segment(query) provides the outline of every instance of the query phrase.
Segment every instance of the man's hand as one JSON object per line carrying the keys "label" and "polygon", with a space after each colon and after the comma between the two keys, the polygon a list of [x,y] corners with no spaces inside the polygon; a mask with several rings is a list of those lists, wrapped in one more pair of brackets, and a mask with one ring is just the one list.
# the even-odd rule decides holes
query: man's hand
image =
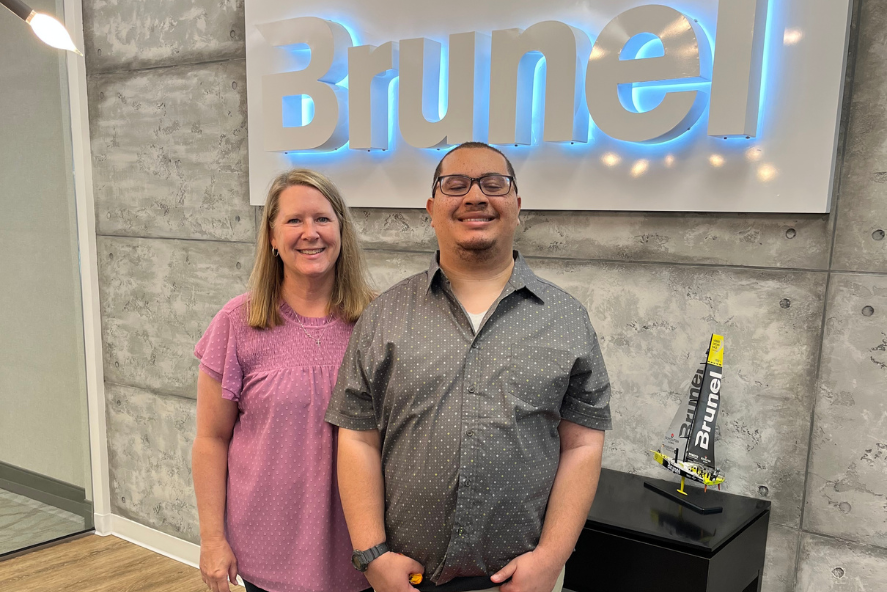
{"label": "man's hand", "polygon": [[538,548],[537,549],[519,556],[510,562],[506,566],[491,577],[492,582],[499,584],[511,577],[510,581],[500,586],[500,592],[552,592],[564,566],[551,557],[547,556],[543,551]]}
{"label": "man's hand", "polygon": [[212,592],[230,592],[229,579],[233,583],[237,583],[237,561],[226,539],[201,540],[200,555],[200,569],[203,580]]}
{"label": "man's hand", "polygon": [[410,573],[424,573],[424,567],[412,558],[393,552],[387,552],[371,562],[365,575],[375,592],[418,592],[409,582]]}

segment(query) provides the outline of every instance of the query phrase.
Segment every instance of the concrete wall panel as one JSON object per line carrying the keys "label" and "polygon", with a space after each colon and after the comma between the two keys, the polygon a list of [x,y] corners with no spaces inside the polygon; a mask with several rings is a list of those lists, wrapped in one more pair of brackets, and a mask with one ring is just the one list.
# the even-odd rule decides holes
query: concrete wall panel
{"label": "concrete wall panel", "polygon": [[887,161],[887,112],[884,108],[884,97],[887,92],[887,14],[881,2],[861,2],[858,27],[859,44],[855,59],[852,99],[843,168],[841,172],[841,187],[837,207],[835,245],[833,268],[843,270],[887,272]]}
{"label": "concrete wall panel", "polygon": [[806,530],[887,547],[887,382],[887,276],[833,274],[829,291],[818,395],[816,406],[804,526]]}
{"label": "concrete wall panel", "polygon": [[178,397],[164,396],[140,389],[105,383],[111,500],[113,512],[162,532],[199,544],[199,527],[191,473],[191,447],[196,431],[196,403]]}
{"label": "concrete wall panel", "polygon": [[231,62],[90,76],[89,87],[94,186],[98,234],[149,237],[189,238],[252,242],[256,234],[248,195],[245,61]]}
{"label": "concrete wall panel", "polygon": [[352,211],[361,240],[362,246],[366,249],[423,251],[433,252],[437,249],[437,240],[430,222],[430,217],[424,209],[354,208]]}
{"label": "concrete wall panel", "polygon": [[432,253],[402,253],[394,251],[366,251],[366,257],[374,287],[380,293],[389,288],[403,279],[427,269],[430,265]]}
{"label": "concrete wall panel", "polygon": [[85,51],[89,72],[143,68],[245,57],[244,30],[244,0],[155,0],[148,2],[133,0],[83,0]]}
{"label": "concrete wall panel", "polygon": [[636,213],[614,212],[536,212],[525,212],[515,242],[524,255],[562,258],[709,264],[788,268],[827,269],[830,241],[827,216],[731,215]]}
{"label": "concrete wall panel", "polygon": [[863,546],[835,539],[802,533],[796,592],[882,592],[887,585],[887,550],[867,546]]}
{"label": "concrete wall panel", "polygon": [[800,534],[799,530],[778,525],[771,523],[768,530],[767,547],[764,570],[762,592],[792,592],[794,588],[794,582],[796,567],[796,561]]}
{"label": "concrete wall panel", "polygon": [[604,462],[609,468],[664,478],[668,474],[652,461],[649,449],[658,447],[698,363],[703,359],[711,332],[725,335],[725,394],[718,424],[719,438],[716,456],[727,477],[724,488],[732,493],[765,497],[773,502],[773,523],[799,527],[815,371],[825,287],[825,273],[767,271],[660,265],[585,263],[537,259],[529,262],[539,275],[554,282],[585,304],[599,336],[613,387],[614,430],[608,434]]}
{"label": "concrete wall panel", "polygon": [[241,243],[230,243],[99,237],[98,248],[105,381],[187,397],[196,397],[197,362],[192,350],[212,318],[230,298],[243,292],[252,266],[253,246]]}
{"label": "concrete wall panel", "polygon": [[[528,211],[522,213],[516,237],[516,247],[526,256],[623,261],[638,261],[735,265],[788,268],[824,269],[828,267],[830,240],[827,216],[770,216],[734,215],[654,214],[611,212],[554,212]],[[389,250],[434,250],[438,247],[428,214],[422,209],[390,209],[356,208],[354,214],[365,248]]]}

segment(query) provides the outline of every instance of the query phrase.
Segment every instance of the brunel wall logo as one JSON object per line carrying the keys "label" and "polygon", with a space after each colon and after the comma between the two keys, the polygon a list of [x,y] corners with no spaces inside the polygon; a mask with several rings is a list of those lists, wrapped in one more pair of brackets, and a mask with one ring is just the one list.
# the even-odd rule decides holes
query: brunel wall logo
{"label": "brunel wall logo", "polygon": [[762,212],[827,212],[830,206],[851,0],[667,0],[667,5],[635,0],[373,0],[252,0],[245,2],[250,186],[250,203],[262,204],[270,178],[290,166],[317,168],[335,180],[353,206],[423,207],[432,168],[447,147],[475,139],[501,146],[516,165],[525,209]]}
{"label": "brunel wall logo", "polygon": [[[696,20],[674,8],[660,5],[639,6],[620,13],[606,25],[593,43],[585,32],[559,21],[545,21],[526,28],[450,34],[449,43],[448,107],[443,117],[437,117],[442,44],[424,37],[355,47],[348,31],[340,23],[307,16],[256,25],[267,44],[285,50],[302,46],[310,49],[310,60],[303,70],[266,75],[262,81],[264,141],[266,151],[335,150],[347,143],[352,150],[386,150],[389,146],[388,83],[399,75],[399,131],[406,143],[417,148],[434,148],[474,140],[506,145],[529,145],[534,74],[538,59],[546,59],[544,142],[588,142],[590,117],[603,133],[626,142],[656,143],[676,138],[694,125],[710,101],[708,136],[750,138],[757,135],[767,0],[720,0],[715,41],[719,50],[714,60],[708,36]],[[636,88],[671,86],[658,104],[645,111],[636,99]],[[303,104],[314,103],[310,122]],[[348,76],[348,88],[339,85]],[[656,57],[642,56],[651,49]]]}

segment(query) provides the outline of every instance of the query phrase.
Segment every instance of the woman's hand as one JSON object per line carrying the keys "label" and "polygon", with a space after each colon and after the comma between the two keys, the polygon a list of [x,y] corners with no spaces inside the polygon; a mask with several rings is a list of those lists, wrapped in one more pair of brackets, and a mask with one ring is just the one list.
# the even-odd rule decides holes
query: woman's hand
{"label": "woman's hand", "polygon": [[229,581],[236,584],[237,572],[237,561],[227,541],[223,539],[202,540],[200,548],[200,568],[202,579],[213,592],[230,592]]}

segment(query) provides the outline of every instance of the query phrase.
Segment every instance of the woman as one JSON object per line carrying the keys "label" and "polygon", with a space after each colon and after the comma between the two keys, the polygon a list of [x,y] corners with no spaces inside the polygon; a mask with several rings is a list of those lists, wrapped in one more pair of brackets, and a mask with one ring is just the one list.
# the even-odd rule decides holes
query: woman
{"label": "woman", "polygon": [[352,219],[337,189],[323,175],[307,170],[292,170],[273,180],[265,205],[249,292],[233,299],[216,315],[194,352],[201,361],[198,379],[197,434],[193,447],[192,464],[201,535],[200,569],[204,580],[213,592],[226,592],[238,573],[246,580],[248,592],[356,592],[368,587],[365,578],[350,565],[351,548],[335,479],[335,428],[322,420],[354,322],[372,298]]}

